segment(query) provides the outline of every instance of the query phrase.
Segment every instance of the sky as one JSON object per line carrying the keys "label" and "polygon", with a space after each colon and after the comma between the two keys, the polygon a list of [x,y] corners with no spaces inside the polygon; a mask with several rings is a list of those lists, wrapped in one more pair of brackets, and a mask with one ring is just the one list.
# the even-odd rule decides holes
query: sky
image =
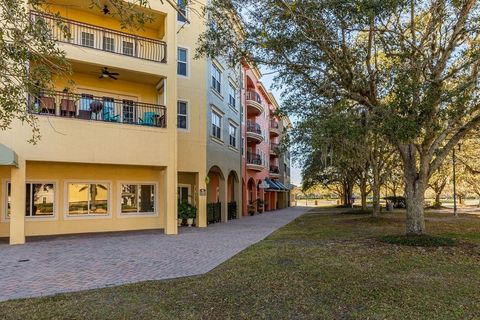
{"label": "sky", "polygon": [[[268,89],[272,91],[275,97],[280,104],[280,106],[282,102],[281,97],[281,90],[276,90],[272,88],[274,74],[272,74],[267,70],[263,68],[261,71],[263,74],[261,81]],[[292,158],[291,169],[291,183],[297,186],[301,186],[301,172],[300,168],[295,165],[297,165],[295,159]],[[295,121],[294,117],[289,117],[293,124],[294,124]]]}

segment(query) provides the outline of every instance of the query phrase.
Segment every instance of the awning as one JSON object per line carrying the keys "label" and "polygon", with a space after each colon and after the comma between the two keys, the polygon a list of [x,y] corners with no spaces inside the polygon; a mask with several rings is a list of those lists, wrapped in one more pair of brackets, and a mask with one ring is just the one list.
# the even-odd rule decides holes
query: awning
{"label": "awning", "polygon": [[18,166],[18,159],[17,155],[14,151],[2,144],[0,144],[0,165],[9,166]]}
{"label": "awning", "polygon": [[269,184],[269,188],[266,190],[269,191],[282,192],[287,191],[286,187],[280,181],[276,180],[267,179],[264,180]]}
{"label": "awning", "polygon": [[274,181],[267,178],[266,177],[265,181],[269,186],[267,190],[268,191],[279,191],[280,188],[279,187]]}
{"label": "awning", "polygon": [[288,191],[287,187],[281,182],[277,180],[276,182],[275,180],[275,182],[279,187],[282,191]]}

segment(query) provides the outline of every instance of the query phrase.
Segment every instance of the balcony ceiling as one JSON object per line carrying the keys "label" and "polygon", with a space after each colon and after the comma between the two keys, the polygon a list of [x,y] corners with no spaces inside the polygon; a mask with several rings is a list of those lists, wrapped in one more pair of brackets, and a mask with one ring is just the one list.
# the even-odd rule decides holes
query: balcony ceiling
{"label": "balcony ceiling", "polygon": [[[131,70],[128,70],[114,67],[76,61],[71,61],[72,66],[74,74],[76,72],[86,74],[90,74],[94,78],[98,78],[103,67],[108,67],[111,72],[119,72],[118,79],[121,80],[130,81],[134,82],[147,84],[151,85],[155,85],[163,78],[158,75],[147,74]],[[115,81],[111,80],[105,79],[108,81]],[[115,54],[112,55],[116,56]]]}
{"label": "balcony ceiling", "polygon": [[[112,18],[116,19],[110,15],[105,15],[100,9],[95,7],[90,9],[91,1],[83,0],[50,0],[45,8],[48,12],[56,13],[56,9],[48,7],[52,5],[54,6],[63,7],[68,14],[68,10],[80,10],[84,11],[97,15],[101,18],[105,19],[105,17]],[[145,25],[145,27],[162,30],[164,25],[164,21],[166,14],[161,12],[138,6],[138,10],[154,16],[154,21]],[[103,0],[98,1],[101,7],[109,4],[109,1]],[[67,17],[71,19],[75,19],[75,17]],[[160,37],[164,37],[161,34]]]}

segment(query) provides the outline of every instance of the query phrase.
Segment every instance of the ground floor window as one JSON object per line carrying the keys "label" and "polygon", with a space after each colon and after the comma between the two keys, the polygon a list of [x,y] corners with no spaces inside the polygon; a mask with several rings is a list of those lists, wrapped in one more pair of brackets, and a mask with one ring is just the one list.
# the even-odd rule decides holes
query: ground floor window
{"label": "ground floor window", "polygon": [[[26,211],[25,215],[28,217],[38,217],[53,216],[55,211],[55,183],[26,183]],[[11,184],[9,181],[7,184],[7,217],[10,217],[11,205]]]}
{"label": "ground floor window", "polygon": [[155,184],[121,184],[121,212],[124,213],[130,214],[151,213],[155,213],[155,204],[156,200],[155,191]]}
{"label": "ground floor window", "polygon": [[110,186],[106,183],[68,183],[67,191],[68,193],[67,200],[68,198],[68,214],[76,216],[79,215],[108,215],[109,209],[109,192]]}

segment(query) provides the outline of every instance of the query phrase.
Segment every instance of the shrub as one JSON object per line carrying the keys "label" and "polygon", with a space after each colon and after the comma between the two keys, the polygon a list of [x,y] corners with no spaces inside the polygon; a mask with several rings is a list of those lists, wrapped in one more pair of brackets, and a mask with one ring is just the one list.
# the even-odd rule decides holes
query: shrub
{"label": "shrub", "polygon": [[448,237],[442,236],[420,235],[387,235],[379,238],[380,241],[385,242],[391,244],[408,246],[427,247],[439,247],[454,246],[456,243],[455,239]]}

